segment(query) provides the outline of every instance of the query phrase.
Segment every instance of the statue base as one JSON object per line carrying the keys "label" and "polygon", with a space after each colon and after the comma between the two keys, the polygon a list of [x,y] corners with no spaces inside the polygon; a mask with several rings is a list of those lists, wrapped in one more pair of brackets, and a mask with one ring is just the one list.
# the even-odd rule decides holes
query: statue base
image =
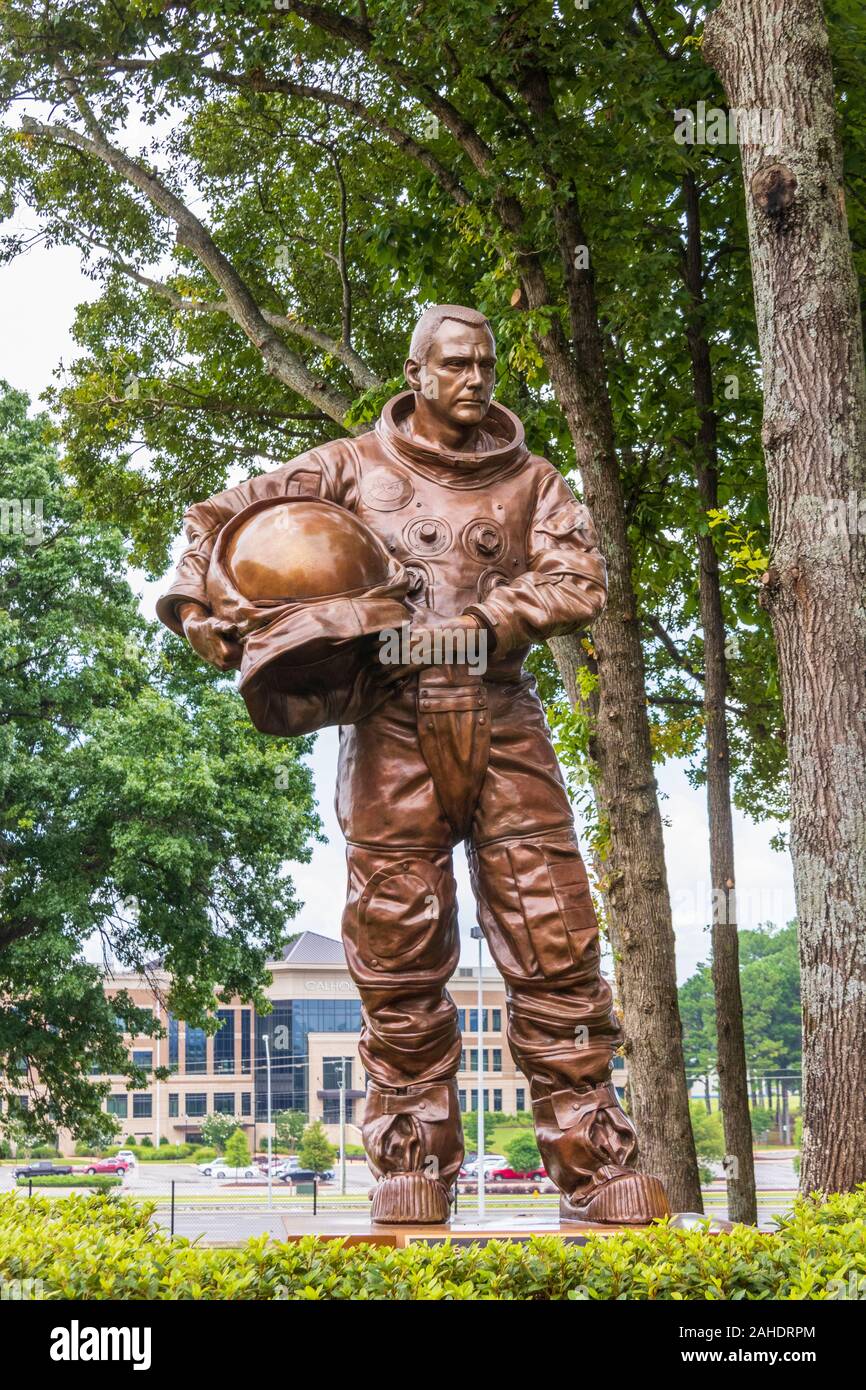
{"label": "statue base", "polygon": [[281,1215],[286,1241],[296,1241],[311,1236],[324,1240],[340,1239],[349,1244],[372,1244],[401,1248],[415,1244],[440,1244],[447,1241],[462,1246],[494,1240],[526,1240],[533,1236],[558,1235],[570,1243],[584,1244],[591,1235],[605,1237],[626,1231],[634,1232],[643,1228],[634,1226],[569,1222],[561,1224],[555,1211],[548,1213],[496,1212],[480,1218],[476,1213],[459,1213],[440,1223],[387,1223],[360,1212],[306,1214],[287,1213]]}

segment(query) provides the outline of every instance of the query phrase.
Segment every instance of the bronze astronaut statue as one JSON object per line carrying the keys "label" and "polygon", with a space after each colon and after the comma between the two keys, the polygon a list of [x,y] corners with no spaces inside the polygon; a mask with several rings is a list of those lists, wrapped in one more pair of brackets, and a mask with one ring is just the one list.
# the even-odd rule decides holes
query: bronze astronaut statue
{"label": "bronze astronaut statue", "polygon": [[[190,508],[184,519],[189,543],[158,614],[221,669],[241,668],[240,687],[257,727],[273,733],[298,733],[330,723],[341,724],[336,809],[347,843],[348,891],[342,930],[348,964],[364,1006],[360,1051],[369,1079],[362,1137],[375,1174],[372,1219],[381,1222],[444,1222],[464,1152],[456,1076],[462,1051],[456,1008],[446,988],[460,955],[452,849],[465,839],[480,925],[507,987],[509,1047],[529,1082],[538,1143],[547,1171],[561,1192],[561,1220],[640,1224],[670,1211],[659,1179],[636,1172],[636,1136],[611,1083],[611,1062],[622,1039],[608,984],[600,975],[598,928],[568,800],[534,682],[521,668],[531,644],[590,624],[606,601],[606,572],[590,515],[549,461],[528,453],[520,420],[492,400],[496,349],[488,321],[475,310],[442,304],[424,312],[415,329],[405,370],[410,389],[389,401],[373,431],[332,442]],[[382,633],[403,629],[398,664],[382,664]]]}

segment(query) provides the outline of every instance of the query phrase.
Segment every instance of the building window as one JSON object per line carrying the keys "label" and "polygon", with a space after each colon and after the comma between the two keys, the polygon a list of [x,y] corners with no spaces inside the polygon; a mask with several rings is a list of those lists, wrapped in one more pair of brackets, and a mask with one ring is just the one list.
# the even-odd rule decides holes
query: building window
{"label": "building window", "polygon": [[299,1110],[309,1115],[319,1105],[314,1093],[311,1097],[309,1087],[309,1033],[340,1033],[355,1034],[360,1031],[361,1022],[360,1001],[355,999],[317,999],[274,1000],[271,1014],[255,1019],[256,1030],[254,1067],[255,1083],[254,1112],[257,1120],[264,1120],[267,1112],[267,1087],[264,1038],[269,1038],[272,1061],[273,1110]]}
{"label": "building window", "polygon": [[168,1116],[171,1118],[177,1118],[179,1115],[179,1093],[169,1093],[168,1098]]}
{"label": "building window", "polygon": [[[483,1063],[485,1071],[502,1072],[502,1049],[485,1049],[483,1051]],[[470,1050],[469,1070],[477,1072],[478,1068],[478,1048]]]}
{"label": "building window", "polygon": [[614,1056],[612,1065],[614,1070],[625,1070],[625,1058],[622,1056]]}
{"label": "building window", "polygon": [[525,1088],[516,1088],[516,1110],[519,1112],[526,1110],[525,1099]]}
{"label": "building window", "polygon": [[498,1088],[494,1088],[493,1093],[493,1112],[502,1112],[502,1090]]}
{"label": "building window", "polygon": [[133,1118],[151,1118],[153,1113],[152,1106],[152,1096],[148,1093],[133,1094]]}
{"label": "building window", "polygon": [[169,1070],[176,1073],[179,1069],[179,1024],[177,1018],[170,1014],[168,1016],[168,1036]]}
{"label": "building window", "polygon": [[185,1113],[191,1117],[202,1117],[206,1115],[207,1111],[207,1098],[205,1093],[187,1093],[185,1099]]}
{"label": "building window", "polygon": [[458,1095],[460,1112],[464,1113],[466,1112],[467,1104],[467,1092],[464,1090],[459,1090]]}
{"label": "building window", "polygon": [[251,1101],[251,1092],[241,1092],[241,1116],[250,1116],[252,1112]]}
{"label": "building window", "polygon": [[251,1009],[242,1009],[241,1014],[241,1072],[248,1075],[251,1070]]}
{"label": "building window", "polygon": [[221,1025],[214,1038],[214,1070],[218,1073],[234,1073],[235,1066],[234,1009],[217,1010],[217,1017],[220,1021]]}
{"label": "building window", "polygon": [[214,1112],[233,1116],[235,1113],[235,1098],[234,1093],[216,1093],[214,1096]]}
{"label": "building window", "polygon": [[187,1024],[185,1040],[185,1070],[187,1074],[196,1074],[205,1073],[207,1066],[206,1035],[203,1029],[191,1027]]}
{"label": "building window", "polygon": [[110,1095],[107,1101],[107,1113],[120,1118],[127,1118],[128,1114],[128,1097],[126,1094]]}
{"label": "building window", "polygon": [[147,1070],[151,1070],[153,1063],[153,1054],[152,1050],[133,1050],[132,1056],[133,1064]]}
{"label": "building window", "polygon": [[458,1018],[458,1027],[461,1032],[465,1032],[466,1026],[466,1013],[465,1009],[459,1009],[457,1014]]}
{"label": "building window", "polygon": [[467,1057],[466,1048],[461,1049],[461,1053],[459,1065],[459,1070],[464,1072],[467,1068]]}

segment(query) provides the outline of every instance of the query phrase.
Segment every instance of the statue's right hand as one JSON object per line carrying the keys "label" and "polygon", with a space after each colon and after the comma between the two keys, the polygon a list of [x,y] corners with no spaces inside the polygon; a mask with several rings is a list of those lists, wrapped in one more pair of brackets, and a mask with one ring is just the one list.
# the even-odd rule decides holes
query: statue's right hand
{"label": "statue's right hand", "polygon": [[240,666],[242,657],[242,646],[231,638],[231,634],[220,621],[197,603],[183,603],[177,610],[186,637],[193,649],[204,659],[222,671],[234,670]]}

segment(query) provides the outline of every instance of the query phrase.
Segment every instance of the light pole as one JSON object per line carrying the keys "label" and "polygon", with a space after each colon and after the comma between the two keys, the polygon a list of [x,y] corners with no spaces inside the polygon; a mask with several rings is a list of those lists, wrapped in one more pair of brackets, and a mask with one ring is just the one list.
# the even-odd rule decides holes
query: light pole
{"label": "light pole", "polygon": [[471,928],[471,935],[478,940],[477,1034],[478,1061],[477,1072],[477,1086],[478,1178],[477,1185],[478,1201],[477,1205],[479,1218],[485,1215],[485,1176],[484,1085],[485,1075],[483,1045],[484,1036],[483,1021],[483,982],[482,978],[483,958],[483,934],[480,926]]}
{"label": "light pole", "polygon": [[[161,1101],[161,1087],[158,1077],[155,1083],[155,1107],[156,1111],[155,1130],[155,1143],[158,1151],[161,1140],[161,1115],[160,1111]],[[156,1070],[159,1071],[161,1060],[161,1039],[158,1035],[155,1040],[156,1060]],[[161,1027],[161,1009],[158,999],[156,1005],[156,1020],[158,1027]]]}
{"label": "light pole", "polygon": [[346,1075],[345,1071],[347,1058],[343,1057],[341,1061],[339,1104],[339,1140],[341,1183],[341,1195],[346,1195],[346,1149],[345,1140],[346,1118]]}
{"label": "light pole", "polygon": [[271,1067],[270,1045],[267,1033],[263,1031],[263,1038],[266,1060],[267,1110],[268,1140],[268,1209],[272,1210],[272,1181],[273,1177],[272,1164],[272,1132],[271,1128],[272,1112]]}

